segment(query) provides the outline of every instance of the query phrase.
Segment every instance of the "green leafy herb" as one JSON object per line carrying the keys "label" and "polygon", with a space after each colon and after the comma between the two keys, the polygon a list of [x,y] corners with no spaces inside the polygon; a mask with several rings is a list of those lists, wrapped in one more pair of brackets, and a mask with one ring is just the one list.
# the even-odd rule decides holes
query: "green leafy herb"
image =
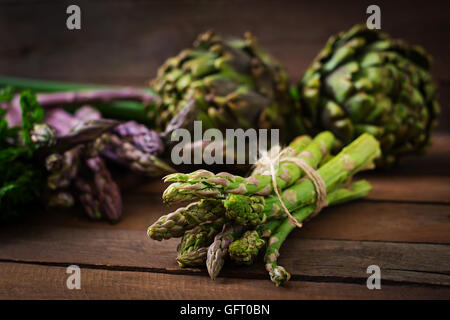
{"label": "green leafy herb", "polygon": [[[43,110],[38,103],[35,95],[28,91],[21,93],[20,101],[22,112],[22,124],[19,126],[9,127],[5,116],[7,112],[2,107],[0,110],[0,223],[22,213],[26,210],[27,205],[38,200],[45,185],[45,173],[42,169],[38,167],[38,161],[34,156],[38,145],[32,142],[30,133],[34,125],[42,121],[44,114]],[[12,97],[12,91],[9,87],[0,91],[0,102],[9,101]]]}

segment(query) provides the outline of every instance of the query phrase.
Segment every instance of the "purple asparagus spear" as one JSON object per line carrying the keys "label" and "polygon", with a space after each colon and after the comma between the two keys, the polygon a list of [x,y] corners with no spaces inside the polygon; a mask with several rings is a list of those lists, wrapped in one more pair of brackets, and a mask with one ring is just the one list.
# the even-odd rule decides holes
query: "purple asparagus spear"
{"label": "purple asparagus spear", "polygon": [[86,163],[89,168],[90,168],[94,175],[94,181],[97,192],[100,205],[100,209],[105,216],[111,221],[114,222],[118,221],[121,217],[122,211],[122,202],[121,197],[120,190],[118,186],[112,178],[103,160],[99,157],[95,157],[87,160]]}
{"label": "purple asparagus spear", "polygon": [[[103,89],[91,90],[73,91],[49,93],[38,93],[36,97],[38,102],[44,109],[61,108],[65,106],[76,105],[94,104],[97,103],[106,104],[115,101],[125,100],[132,101],[138,101],[145,105],[151,104],[159,101],[159,97],[147,91],[134,88],[118,88],[116,89]],[[19,125],[21,120],[20,95],[16,95],[10,102],[2,104],[2,107],[8,110],[6,117],[10,126]]]}
{"label": "purple asparagus spear", "polygon": [[206,264],[208,272],[210,276],[213,280],[217,277],[221,270],[224,264],[226,257],[228,253],[228,248],[231,243],[236,239],[240,237],[243,231],[243,226],[238,224],[225,224],[222,231],[216,235],[212,244],[208,248]]}

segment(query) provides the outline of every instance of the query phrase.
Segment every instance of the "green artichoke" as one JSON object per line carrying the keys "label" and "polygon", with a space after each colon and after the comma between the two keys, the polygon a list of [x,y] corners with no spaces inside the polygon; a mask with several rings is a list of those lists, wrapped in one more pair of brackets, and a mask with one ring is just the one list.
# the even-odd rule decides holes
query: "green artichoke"
{"label": "green artichoke", "polygon": [[421,47],[408,45],[402,41],[391,39],[388,35],[375,30],[369,30],[363,25],[356,25],[351,29],[330,38],[325,46],[302,77],[298,87],[299,108],[305,126],[309,132],[331,130],[343,144],[349,143],[356,137],[365,132],[372,134],[379,139],[383,153],[383,157],[378,165],[392,165],[400,156],[421,152],[428,145],[431,129],[437,124],[436,117],[440,111],[435,87],[430,74],[431,58]]}
{"label": "green artichoke", "polygon": [[291,109],[292,101],[290,97],[287,76],[282,66],[263,50],[255,39],[250,33],[246,33],[244,39],[224,38],[210,31],[200,35],[194,44],[194,48],[184,50],[176,56],[168,59],[160,68],[156,77],[150,84],[161,97],[161,101],[148,110],[150,117],[154,119],[157,129],[163,131],[169,122],[189,101],[195,100],[197,109],[197,120],[201,120],[203,129],[218,128],[222,130],[230,128],[280,128],[285,127],[284,121]]}

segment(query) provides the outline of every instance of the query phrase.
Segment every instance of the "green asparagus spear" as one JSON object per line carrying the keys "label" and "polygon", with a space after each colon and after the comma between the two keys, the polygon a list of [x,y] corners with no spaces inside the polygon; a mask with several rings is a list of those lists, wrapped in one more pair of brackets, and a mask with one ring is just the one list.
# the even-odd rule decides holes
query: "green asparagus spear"
{"label": "green asparagus spear", "polygon": [[208,247],[212,242],[216,234],[219,233],[225,222],[225,218],[220,218],[215,221],[201,224],[190,230],[186,231],[180,243],[177,248],[178,253],[177,257],[177,261],[180,267],[195,266],[204,264],[206,260]]}
{"label": "green asparagus spear", "polygon": [[[256,227],[255,230],[247,231],[240,239],[236,240],[230,245],[229,252],[230,258],[239,264],[249,265],[253,263],[262,247],[266,244],[266,240],[276,231],[283,222],[282,218],[275,220],[271,220],[262,225]],[[371,188],[369,182],[365,180],[361,180],[353,184],[352,184],[350,188],[346,187],[337,189],[327,195],[327,200],[328,206],[334,205],[353,200],[367,195]],[[293,216],[298,220],[296,214]],[[308,206],[313,209],[314,209],[314,206]]]}
{"label": "green asparagus spear", "polygon": [[[292,224],[290,220],[287,217],[276,230],[276,232],[270,237],[266,251],[265,257],[266,269],[269,273],[271,280],[278,286],[284,283],[290,279],[290,274],[281,266],[276,263],[279,256],[279,250],[289,234],[296,226]],[[353,184],[352,184],[350,188],[342,188],[330,193],[327,199],[330,203],[336,204],[363,197],[368,194],[371,188],[370,184],[366,180],[362,180]],[[315,208],[314,206],[306,206],[297,211],[294,216],[297,221],[301,223],[313,213]]]}
{"label": "green asparagus spear", "polygon": [[204,199],[190,204],[186,207],[182,207],[167,215],[162,216],[152,225],[148,228],[147,233],[151,239],[158,240],[168,239],[174,237],[180,237],[188,230],[193,228],[198,225],[209,221],[213,221],[225,215],[225,208],[220,200],[208,200]]}
{"label": "green asparagus spear", "polygon": [[[242,237],[232,242],[229,247],[229,255],[232,260],[238,264],[249,265],[253,264],[255,260],[258,255],[261,248],[265,246],[265,240],[260,233],[256,230],[249,230],[244,233]],[[270,222],[275,222],[275,225],[280,223],[278,222],[282,220],[276,220]]]}
{"label": "green asparagus spear", "polygon": [[[226,197],[225,192],[244,192],[245,186],[250,186],[250,189],[256,190],[257,184],[260,180],[267,179],[267,174],[265,177],[261,174],[265,168],[259,168],[259,162],[251,176],[247,178],[230,174],[225,172],[215,174],[206,170],[198,170],[189,174],[179,173],[170,174],[164,178],[164,182],[175,182],[166,189],[163,195],[163,199],[166,203],[170,203],[183,201],[194,200],[200,198],[211,198],[220,199]],[[310,136],[300,136],[293,141],[285,150],[289,156],[294,156],[304,150],[311,142]],[[281,175],[283,171],[280,170],[279,174]]]}
{"label": "green asparagus spear", "polygon": [[[179,208],[174,212],[161,217],[152,225],[148,229],[147,233],[150,238],[158,240],[168,239],[174,237],[179,237],[183,235],[185,231],[189,230],[202,223],[224,216],[225,212],[225,208],[220,200],[214,200],[202,199],[202,200],[192,203],[186,207]],[[307,136],[300,136],[293,141],[290,145],[290,149],[287,148],[288,156],[295,156],[297,153],[302,151],[312,140]],[[258,174],[264,170],[258,162],[252,174]],[[181,179],[183,177],[193,176],[194,174],[188,175],[177,173],[172,176],[177,176]],[[199,170],[197,177],[199,180],[202,172],[208,172],[205,170]],[[182,180],[187,182],[187,179]],[[243,179],[241,177],[234,176]]]}
{"label": "green asparagus spear", "polygon": [[[273,192],[272,177],[269,170],[261,174],[254,174],[247,178],[221,173],[216,175],[208,171],[201,170],[188,174],[182,174],[178,173],[169,175],[165,178],[165,182],[174,181],[178,181],[167,188],[163,195],[164,201],[168,203],[176,201],[182,201],[200,198],[216,198],[223,199],[228,194],[253,195],[253,194],[267,196]],[[310,144],[295,156],[301,158],[311,166],[316,167],[329,152],[334,141],[334,137],[332,133],[328,132],[322,132],[316,136]],[[296,182],[303,174],[302,169],[295,163],[288,161],[281,161],[276,173],[277,185],[280,191]]]}
{"label": "green asparagus spear", "polygon": [[[323,179],[327,192],[331,191],[338,185],[346,181],[359,171],[369,168],[373,168],[373,162],[380,154],[379,142],[370,134],[363,134],[349,145],[342,150],[339,154],[320,168],[317,172]],[[243,225],[257,226],[264,223],[271,218],[284,218],[286,213],[282,210],[280,202],[276,196],[265,197],[259,196],[246,196],[234,194],[229,194],[224,202],[227,217]],[[314,204],[316,197],[316,191],[313,182],[308,179],[306,179],[283,191],[281,196],[286,208],[290,211],[294,211],[304,206]]]}

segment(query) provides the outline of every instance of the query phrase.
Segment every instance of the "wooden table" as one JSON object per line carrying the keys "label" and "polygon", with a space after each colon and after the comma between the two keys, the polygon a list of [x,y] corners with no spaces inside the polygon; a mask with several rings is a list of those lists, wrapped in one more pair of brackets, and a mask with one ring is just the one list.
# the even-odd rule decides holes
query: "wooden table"
{"label": "wooden table", "polygon": [[[441,102],[444,107],[440,125],[434,136],[434,143],[426,156],[408,158],[394,169],[361,175],[373,183],[374,189],[367,199],[325,210],[302,229],[294,231],[282,249],[280,263],[293,274],[287,287],[277,288],[269,281],[261,260],[253,267],[237,267],[227,263],[220,278],[215,281],[209,279],[204,269],[180,269],[175,262],[176,240],[160,242],[147,240],[146,228],[160,216],[173,210],[161,204],[161,192],[164,187],[159,181],[136,181],[136,177],[130,176],[123,180],[124,219],[117,225],[88,221],[79,209],[64,211],[34,212],[18,224],[0,228],[0,298],[13,299],[37,298],[86,299],[146,298],[153,299],[344,299],[450,298],[450,155],[449,114],[446,104],[450,103],[448,68],[449,44],[448,3],[428,1],[420,3],[380,1],[384,30],[426,47],[435,58],[434,74],[441,88]],[[273,1],[218,2],[166,1],[151,2],[139,1],[90,2],[80,1],[84,19],[82,30],[78,33],[65,30],[65,1],[0,1],[0,74],[72,81],[140,85],[153,75],[164,59],[190,44],[198,32],[212,28],[224,33],[239,34],[246,30],[253,31],[265,46],[285,64],[291,77],[296,80],[330,35],[365,19],[365,5],[348,1],[329,3],[286,1],[282,6]],[[66,267],[73,264],[81,267],[81,290],[68,290]],[[381,290],[369,290],[366,286],[369,265],[378,265],[381,269]]]}
{"label": "wooden table", "polygon": [[[29,217],[18,225],[0,228],[0,298],[108,298],[193,299],[258,299],[375,298],[450,298],[450,169],[448,165],[450,157],[450,136],[437,136],[429,153],[424,158],[411,158],[395,169],[384,172],[363,174],[375,187],[367,199],[333,208],[328,208],[301,229],[294,231],[282,249],[280,263],[292,273],[292,279],[285,288],[276,288],[268,279],[261,260],[251,267],[238,267],[227,263],[220,278],[215,281],[210,280],[205,269],[180,269],[175,262],[177,239],[160,242],[147,240],[146,228],[162,214],[170,212],[171,208],[164,207],[160,199],[163,185],[157,181],[146,182],[139,186],[135,186],[136,179],[129,177],[122,182],[124,193],[124,220],[115,226],[104,222],[91,222],[84,218],[79,211],[53,211]],[[66,286],[66,267],[73,264],[81,268],[81,290],[68,290]],[[381,290],[367,290],[367,268],[370,264],[381,267]]]}

